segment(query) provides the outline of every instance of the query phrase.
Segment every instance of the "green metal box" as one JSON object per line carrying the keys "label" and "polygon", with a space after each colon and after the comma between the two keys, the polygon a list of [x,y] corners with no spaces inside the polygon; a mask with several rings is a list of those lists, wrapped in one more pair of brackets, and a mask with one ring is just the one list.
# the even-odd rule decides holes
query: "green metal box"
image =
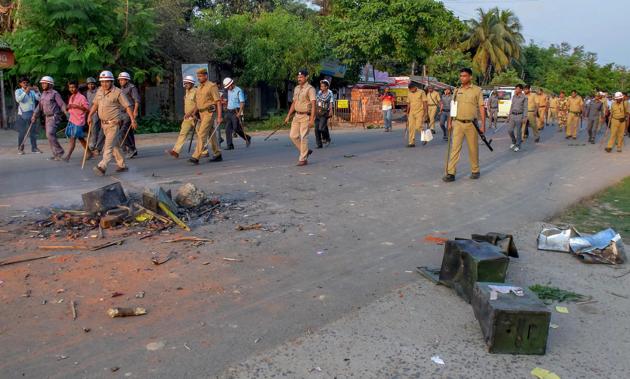
{"label": "green metal box", "polygon": [[490,353],[510,354],[545,355],[551,315],[547,308],[538,298],[535,294],[526,288],[523,288],[523,296],[518,296],[513,293],[498,293],[496,299],[492,300],[490,285],[505,286],[504,283],[477,282],[475,286],[471,303],[475,316],[478,320],[487,346]]}
{"label": "green metal box", "polygon": [[450,240],[445,243],[445,250],[439,276],[439,282],[454,289],[456,293],[469,303],[470,303],[474,286],[476,282],[480,281],[491,282],[504,282],[509,262],[509,258],[504,255],[498,247],[485,242],[478,242],[470,240]]}

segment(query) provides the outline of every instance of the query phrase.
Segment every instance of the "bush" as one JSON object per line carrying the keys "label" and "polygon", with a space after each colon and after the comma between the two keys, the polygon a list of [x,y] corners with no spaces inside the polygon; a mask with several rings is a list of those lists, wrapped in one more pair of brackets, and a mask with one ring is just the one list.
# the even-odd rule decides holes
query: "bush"
{"label": "bush", "polygon": [[180,127],[180,123],[158,115],[150,115],[145,117],[140,118],[138,122],[138,128],[136,132],[138,134],[160,133],[169,132],[175,132],[179,131]]}

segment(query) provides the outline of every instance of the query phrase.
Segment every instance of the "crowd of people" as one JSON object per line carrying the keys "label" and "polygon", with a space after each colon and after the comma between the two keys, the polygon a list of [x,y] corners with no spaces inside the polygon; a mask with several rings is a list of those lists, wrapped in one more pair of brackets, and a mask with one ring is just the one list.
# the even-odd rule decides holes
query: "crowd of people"
{"label": "crowd of people", "polygon": [[[140,96],[128,73],[122,71],[117,78],[119,87],[114,86],[114,77],[110,71],[102,71],[98,79],[88,78],[83,94],[77,82],[72,81],[67,84],[70,95],[66,103],[54,88],[55,82],[49,75],[40,79],[41,91],[24,77],[14,95],[19,108],[16,124],[18,132],[18,154],[24,154],[24,145],[29,137],[32,152],[41,153],[37,146],[36,133],[37,120],[42,116],[52,155],[49,159],[69,161],[78,141],[84,149],[84,161],[101,156],[101,160],[93,169],[97,175],[105,175],[109,161],[115,159],[117,173],[127,171],[125,159],[132,159],[138,155],[134,137],[140,105]],[[454,181],[464,139],[467,144],[473,180],[479,178],[478,140],[485,132],[486,118],[490,119],[490,128],[498,128],[499,102],[496,90],[485,100],[481,88],[472,83],[472,69],[465,68],[460,71],[460,86],[453,91],[446,89],[440,94],[431,84],[422,89],[415,82],[410,82],[406,108],[406,131],[407,147],[415,147],[417,133],[421,133],[421,141],[425,144],[432,140],[438,123],[448,144],[444,182]],[[564,132],[566,139],[576,139],[585,120],[589,143],[594,144],[603,127],[609,135],[606,151],[622,151],[624,135],[628,131],[630,110],[627,97],[618,91],[611,99],[601,91],[585,100],[574,91],[568,96],[562,91],[557,95],[548,95],[541,88],[535,93],[529,85],[516,85],[506,121],[511,142],[510,149],[516,153],[531,134],[535,143],[540,143],[540,132],[545,126],[556,124],[559,132]],[[243,118],[246,99],[245,92],[229,77],[222,82],[226,97],[220,93],[219,85],[209,80],[207,69],[201,68],[192,76],[184,77],[184,116],[176,143],[166,153],[178,159],[189,135],[197,141],[188,162],[199,165],[201,158],[208,157],[210,162],[222,161],[220,125],[225,121],[227,150],[234,150],[234,137],[241,137],[249,148],[252,138],[244,131]],[[328,121],[333,115],[334,99],[328,79],[321,80],[318,92],[310,83],[308,70],[302,69],[297,72],[297,82],[285,124],[291,124],[289,136],[298,151],[298,166],[304,166],[313,152],[309,147],[308,136],[310,128],[314,128],[317,148],[321,148],[331,143]],[[396,99],[393,93],[386,91],[381,97],[385,132],[391,132]],[[68,118],[65,133],[69,146],[64,150],[57,138],[57,131],[64,115]]]}

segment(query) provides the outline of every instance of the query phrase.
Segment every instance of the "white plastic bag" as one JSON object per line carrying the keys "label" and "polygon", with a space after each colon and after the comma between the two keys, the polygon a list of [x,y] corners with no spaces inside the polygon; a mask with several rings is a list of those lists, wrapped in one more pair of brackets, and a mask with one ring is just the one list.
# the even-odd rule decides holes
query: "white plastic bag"
{"label": "white plastic bag", "polygon": [[451,118],[456,118],[457,116],[457,101],[451,100],[450,114]]}
{"label": "white plastic bag", "polygon": [[421,142],[430,142],[433,138],[433,134],[430,129],[425,129],[427,130],[423,130],[421,134]]}

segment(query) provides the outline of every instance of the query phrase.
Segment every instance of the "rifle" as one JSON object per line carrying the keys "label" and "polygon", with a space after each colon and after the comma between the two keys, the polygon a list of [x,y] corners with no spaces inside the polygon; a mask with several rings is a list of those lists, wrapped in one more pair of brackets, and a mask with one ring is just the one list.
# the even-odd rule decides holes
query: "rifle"
{"label": "rifle", "polygon": [[492,141],[492,139],[491,139],[488,141],[485,135],[481,130],[478,125],[478,123],[476,119],[472,122],[479,136],[490,151],[493,151],[493,149],[491,145]]}

